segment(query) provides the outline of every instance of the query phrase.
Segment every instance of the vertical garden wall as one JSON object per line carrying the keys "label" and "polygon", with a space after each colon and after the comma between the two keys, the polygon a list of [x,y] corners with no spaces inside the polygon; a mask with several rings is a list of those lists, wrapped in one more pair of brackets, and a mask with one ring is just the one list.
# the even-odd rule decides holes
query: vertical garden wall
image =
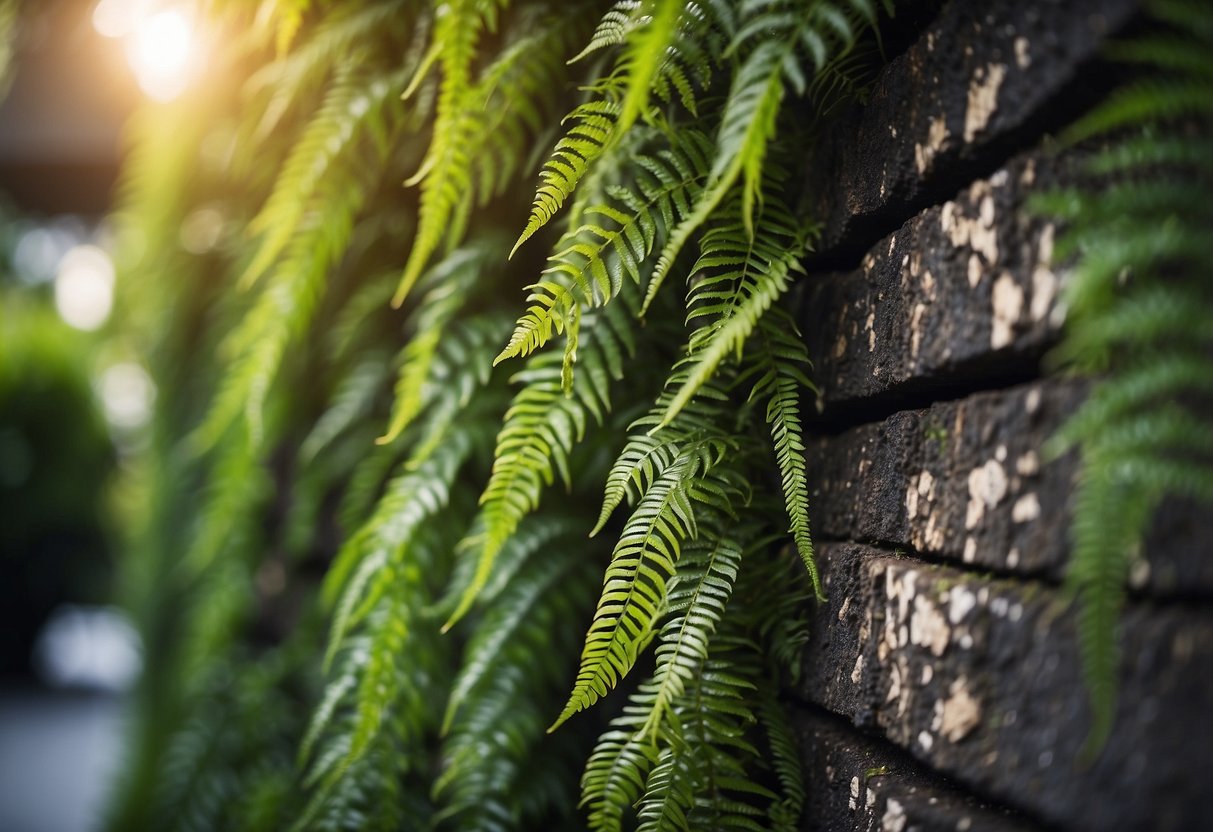
{"label": "vertical garden wall", "polygon": [[138,734],[112,825],[132,829],[1023,829],[1192,828],[1199,824],[1213,686],[1209,499],[1213,497],[1207,278],[1211,15],[1197,2],[744,1],[339,3],[207,3],[213,58],[205,85],[137,118],[118,220],[125,325],[159,382],[155,436],[134,481],[148,503],[126,582],[148,643]]}

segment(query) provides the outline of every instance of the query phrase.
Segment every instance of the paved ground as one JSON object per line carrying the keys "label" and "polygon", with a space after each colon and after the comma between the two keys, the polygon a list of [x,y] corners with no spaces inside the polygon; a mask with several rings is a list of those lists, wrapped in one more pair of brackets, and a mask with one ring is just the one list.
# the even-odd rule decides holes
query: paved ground
{"label": "paved ground", "polygon": [[105,695],[51,691],[30,686],[0,686],[0,829],[4,832],[91,832],[100,828],[107,788],[118,770],[122,744],[125,703],[121,698]]}

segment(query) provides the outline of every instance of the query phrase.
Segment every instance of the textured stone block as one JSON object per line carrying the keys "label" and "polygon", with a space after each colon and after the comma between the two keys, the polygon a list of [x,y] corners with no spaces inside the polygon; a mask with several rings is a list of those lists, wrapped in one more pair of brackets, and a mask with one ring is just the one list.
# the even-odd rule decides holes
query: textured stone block
{"label": "textured stone block", "polygon": [[954,0],[946,4],[914,43],[882,70],[865,105],[856,104],[833,119],[825,140],[817,144],[806,189],[814,213],[825,222],[821,250],[836,261],[858,257],[874,240],[922,208],[943,199],[968,182],[994,169],[1011,153],[1034,143],[1043,133],[1069,122],[1108,88],[1113,76],[1106,71],[1090,71],[1106,39],[1133,19],[1141,4],[1135,0],[1048,0],[1026,3],[1015,0],[987,0],[979,3]]}
{"label": "textured stone block", "polygon": [[1117,720],[1110,742],[1089,765],[1079,759],[1090,719],[1074,628],[1074,614],[1057,591],[1032,583],[996,580],[858,545],[822,546],[830,600],[816,611],[801,694],[858,725],[875,730],[934,769],[981,793],[1047,822],[1074,829],[1197,829],[1206,821],[1203,773],[1213,769],[1213,745],[1197,739],[1213,735],[1213,618],[1208,609],[1130,605],[1122,620],[1122,662]]}

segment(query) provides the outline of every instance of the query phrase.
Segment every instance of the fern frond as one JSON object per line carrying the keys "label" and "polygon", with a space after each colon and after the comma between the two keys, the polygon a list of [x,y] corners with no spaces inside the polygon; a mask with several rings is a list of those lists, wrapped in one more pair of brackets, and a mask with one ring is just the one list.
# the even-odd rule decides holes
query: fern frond
{"label": "fern frond", "polygon": [[594,99],[579,106],[567,115],[562,123],[573,124],[558,142],[540,174],[541,183],[536,192],[531,213],[526,225],[510,253],[511,257],[523,243],[549,222],[573,193],[593,163],[605,150],[614,130],[619,113],[619,104],[610,100]]}
{"label": "fern frond", "polygon": [[[495,362],[529,354],[546,344],[554,332],[567,332],[571,340],[576,337],[575,317],[584,309],[606,305],[621,291],[625,276],[638,284],[642,277],[642,266],[658,238],[695,199],[706,176],[708,163],[706,138],[691,130],[671,148],[655,155],[636,158],[637,182],[633,188],[611,188],[613,202],[587,208],[584,214],[601,219],[581,225],[562,240],[543,273],[547,277],[531,287],[530,308],[518,322],[514,334]],[[566,375],[571,375],[571,365],[566,364]]]}
{"label": "fern frond", "polygon": [[403,274],[392,300],[393,307],[400,306],[444,238],[458,240],[459,235],[450,235],[449,221],[471,200],[472,159],[470,154],[478,122],[483,117],[483,101],[475,101],[473,73],[477,44],[483,32],[494,24],[500,7],[506,5],[507,0],[455,0],[442,4],[434,28],[434,41],[442,76],[430,147],[420,169],[406,184],[422,186],[417,229]]}
{"label": "fern frond", "polygon": [[766,420],[769,425],[791,531],[797,550],[809,573],[818,600],[824,600],[811,539],[808,509],[808,488],[804,451],[803,430],[800,417],[800,390],[816,390],[801,368],[809,364],[807,350],[790,315],[778,307],[769,311],[759,322],[759,334],[754,343],[756,378],[750,395],[751,399],[766,399]]}
{"label": "fern frond", "polygon": [[574,63],[601,49],[623,43],[631,32],[642,23],[646,9],[642,0],[618,0],[602,17],[586,47],[568,62]]}
{"label": "fern frond", "polygon": [[861,32],[875,22],[875,10],[869,0],[852,0],[845,4],[821,0],[764,0],[746,5],[747,16],[734,35],[729,52],[749,52],[734,75],[722,118],[710,179],[693,211],[672,231],[660,255],[648,287],[642,313],[648,309],[685,245],[730,193],[739,178],[744,174],[741,198],[743,224],[748,236],[754,234],[754,212],[760,203],[766,150],[776,133],[778,115],[785,92],[785,81],[799,94],[805,94],[808,82],[799,66],[798,53],[805,48],[816,70],[821,71],[832,57],[847,52]]}
{"label": "fern frond", "polygon": [[1118,177],[1050,195],[1041,205],[1070,221],[1054,252],[1060,257],[1077,256],[1073,280],[1066,289],[1067,327],[1064,341],[1051,358],[1055,365],[1102,373],[1087,400],[1050,441],[1046,451],[1055,454],[1076,446],[1082,458],[1071,530],[1073,551],[1068,580],[1079,601],[1078,630],[1093,719],[1085,753],[1097,752],[1111,731],[1116,708],[1118,618],[1130,562],[1139,548],[1155,508],[1170,494],[1213,503],[1213,427],[1206,407],[1213,392],[1213,334],[1207,324],[1213,309],[1213,287],[1206,276],[1213,118],[1209,92],[1213,87],[1213,18],[1206,7],[1177,0],[1158,0],[1147,7],[1160,24],[1152,33],[1113,48],[1113,58],[1148,67],[1153,73],[1118,91],[1064,134],[1068,141],[1110,135],[1110,143],[1086,166],[1091,173]]}
{"label": "fern frond", "polygon": [[381,157],[386,155],[386,144],[402,113],[398,100],[404,81],[401,73],[369,77],[351,68],[342,71],[327,94],[323,105],[313,118],[285,164],[265,205],[249,225],[250,232],[263,235],[256,253],[238,281],[241,287],[250,287],[273,266],[305,221],[325,178],[341,176],[342,172],[333,170],[339,159],[350,156],[368,138],[375,144]]}
{"label": "fern frond", "polygon": [[[489,241],[456,250],[432,268],[423,281],[425,285],[433,284],[411,317],[417,323],[415,332],[401,352],[400,365],[389,424],[385,434],[375,441],[379,444],[390,443],[404,431],[420,413],[431,397],[432,391],[428,386],[446,384],[448,379],[433,374],[434,362],[441,345],[451,334],[451,323],[456,315],[469,301],[487,263],[500,254],[500,249]],[[469,358],[478,351],[477,339],[496,327],[482,324],[477,326],[465,326],[462,330],[468,342],[462,348],[463,356]],[[459,367],[458,363],[447,362],[450,367]]]}
{"label": "fern frond", "polygon": [[548,548],[532,553],[531,569],[516,572],[471,636],[463,666],[448,703],[444,732],[449,731],[443,754],[448,764],[435,785],[435,793],[447,799],[443,817],[457,817],[464,826],[486,827],[485,812],[505,818],[518,815],[525,804],[519,799],[529,780],[538,774],[532,754],[545,741],[542,729],[545,715],[543,705],[558,681],[560,663],[553,658],[571,654],[576,646],[568,631],[559,636],[560,624],[587,602],[593,577],[586,561],[565,556],[560,548]]}
{"label": "fern frond", "polygon": [[691,273],[699,276],[690,297],[688,319],[701,322],[690,339],[685,376],[670,401],[657,428],[668,425],[683,409],[730,355],[738,355],[761,318],[776,300],[786,292],[793,273],[803,271],[800,260],[806,244],[789,214],[772,200],[763,214],[761,233],[750,237],[741,218],[734,218],[706,233],[701,243],[701,254]]}
{"label": "fern frond", "polygon": [[711,639],[723,615],[737,577],[742,555],[742,546],[725,534],[715,534],[709,543],[695,546],[684,556],[669,592],[668,609],[673,614],[663,627],[656,652],[656,669],[650,683],[646,684],[637,700],[649,708],[649,713],[639,732],[655,740],[661,724],[677,699],[683,695],[686,685],[707,658]]}
{"label": "fern frond", "polygon": [[447,627],[465,615],[490,576],[497,557],[522,520],[537,508],[545,488],[552,483],[557,471],[566,483],[571,482],[568,459],[574,445],[581,439],[590,420],[601,421],[610,406],[610,385],[622,376],[624,360],[635,352],[634,338],[624,318],[627,310],[617,303],[588,317],[581,345],[582,371],[574,378],[571,396],[564,395],[560,357],[543,352],[533,356],[513,380],[523,384],[506,413],[497,441],[492,472],[480,500],[483,530],[467,544],[477,565],[468,585],[460,590],[460,599]]}
{"label": "fern frond", "polygon": [[727,448],[718,442],[709,441],[684,449],[648,488],[621,534],[605,576],[603,591],[583,648],[581,666],[569,700],[551,730],[604,696],[629,670],[654,634],[653,628],[666,607],[666,583],[674,574],[684,541],[697,536],[696,503],[720,506],[723,498],[720,488],[709,483],[709,476]]}

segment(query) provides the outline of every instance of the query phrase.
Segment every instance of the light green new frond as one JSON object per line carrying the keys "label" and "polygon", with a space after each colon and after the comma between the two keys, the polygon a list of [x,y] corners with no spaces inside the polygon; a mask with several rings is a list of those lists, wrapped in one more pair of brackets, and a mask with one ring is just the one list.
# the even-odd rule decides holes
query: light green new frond
{"label": "light green new frond", "polygon": [[627,80],[616,129],[621,134],[646,113],[651,92],[660,70],[677,39],[680,20],[683,8],[683,0],[647,0],[644,24],[629,32],[625,42],[625,51],[616,70]]}
{"label": "light green new frond", "polygon": [[511,250],[511,257],[524,242],[550,221],[576,189],[594,161],[604,152],[614,130],[619,111],[619,104],[610,100],[594,99],[577,107],[565,117],[564,123],[572,123],[567,132],[558,142],[540,174],[541,183],[536,192],[531,214],[523,231]]}
{"label": "light green new frond", "polygon": [[629,671],[654,634],[653,628],[665,610],[667,581],[674,575],[683,543],[698,534],[695,502],[715,504],[719,495],[702,483],[720,460],[720,448],[712,443],[685,449],[648,488],[621,534],[605,576],[603,590],[583,648],[581,666],[568,702],[550,731],[603,696]]}
{"label": "light green new frond", "polygon": [[250,232],[262,235],[256,253],[238,281],[242,287],[249,287],[270,269],[305,223],[326,178],[341,177],[348,169],[348,164],[337,167],[339,160],[352,156],[368,137],[384,156],[389,137],[403,114],[398,98],[404,82],[402,74],[370,76],[352,69],[343,71],[332,85],[319,111],[312,119],[278,176],[272,194],[249,226]]}
{"label": "light green new frond", "polygon": [[499,5],[505,5],[505,0],[452,0],[439,4],[434,31],[434,41],[442,76],[430,147],[420,169],[406,184],[421,186],[418,226],[402,276],[392,300],[393,307],[400,306],[444,239],[457,241],[460,235],[451,234],[450,224],[453,218],[467,210],[472,198],[472,151],[479,122],[483,120],[484,100],[476,100],[473,73],[478,43],[484,31],[495,21]]}
{"label": "light green new frond", "polygon": [[603,16],[586,47],[568,62],[574,63],[601,49],[621,44],[635,28],[641,24],[647,6],[642,0],[619,0]]}
{"label": "light green new frond", "polygon": [[677,447],[664,438],[657,438],[645,435],[629,437],[629,442],[612,467],[607,479],[603,505],[596,523],[590,533],[592,537],[600,532],[617,507],[626,499],[631,503],[638,499],[676,456]]}
{"label": "light green new frond", "polygon": [[[531,354],[548,342],[554,333],[566,332],[571,340],[577,337],[576,317],[589,308],[606,305],[622,290],[625,277],[639,285],[645,263],[657,240],[694,201],[707,174],[707,140],[700,134],[690,131],[669,150],[636,158],[636,183],[632,188],[610,187],[611,202],[587,208],[584,213],[592,219],[565,236],[550,259],[541,281],[531,287],[528,312],[518,321],[512,337],[495,361]],[[566,361],[565,375],[572,376],[572,364]]]}
{"label": "light green new frond", "polygon": [[[402,350],[389,427],[376,443],[383,444],[391,442],[403,432],[423,410],[433,392],[430,386],[445,384],[449,379],[433,375],[435,358],[445,338],[449,336],[452,320],[476,293],[472,291],[481,278],[485,265],[500,256],[500,249],[490,243],[469,246],[456,250],[429,270],[422,284],[430,287],[411,316],[415,331]],[[472,343],[464,349],[466,357],[478,351]],[[471,334],[483,334],[486,328],[482,326],[470,329]]]}
{"label": "light green new frond", "polygon": [[616,304],[587,317],[581,344],[582,368],[573,381],[571,396],[563,392],[560,356],[545,352],[533,356],[513,380],[523,384],[507,411],[497,441],[491,477],[481,497],[482,532],[466,543],[477,564],[468,586],[459,589],[461,597],[447,627],[466,614],[491,575],[496,558],[523,518],[537,508],[543,493],[558,473],[567,484],[571,481],[567,460],[575,444],[581,439],[590,420],[600,421],[610,406],[610,385],[622,376],[624,361],[635,352],[626,304]]}
{"label": "light green new frond", "polygon": [[800,413],[801,390],[815,389],[803,372],[809,361],[807,350],[789,314],[777,307],[766,314],[759,323],[759,334],[752,340],[756,377],[750,399],[766,400],[766,420],[769,425],[791,531],[797,550],[811,577],[815,594],[820,599],[824,598],[816,564],[810,531],[805,451]]}

